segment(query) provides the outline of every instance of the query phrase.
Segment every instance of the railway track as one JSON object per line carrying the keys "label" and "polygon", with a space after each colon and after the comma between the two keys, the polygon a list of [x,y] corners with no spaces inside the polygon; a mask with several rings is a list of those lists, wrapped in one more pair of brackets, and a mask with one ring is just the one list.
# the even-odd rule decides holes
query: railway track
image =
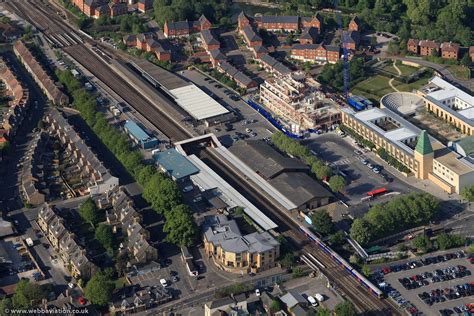
{"label": "railway track", "polygon": [[[284,210],[278,209],[277,204],[255,189],[222,163],[218,156],[210,150],[203,150],[200,157],[205,160],[220,174],[231,180],[237,189],[248,194],[256,204],[278,223],[283,235],[291,239],[305,251],[312,254],[326,266],[323,270],[333,284],[337,285],[352,302],[356,305],[358,309],[372,315],[394,315],[401,314],[385,300],[381,300],[373,296],[350,275],[345,269],[340,266],[326,253],[308,242],[308,240],[298,233],[298,225]],[[105,84],[113,90],[136,110],[173,141],[178,141],[186,139],[192,136],[188,130],[172,121],[161,109],[153,104],[144,97],[128,82],[114,73],[107,64],[93,53],[83,44],[79,44],[72,46],[62,48]],[[15,2],[22,16],[28,15],[27,19],[41,30],[47,34],[68,32],[75,31],[58,17],[56,13],[44,8],[37,8],[42,2],[33,1],[29,2]]]}

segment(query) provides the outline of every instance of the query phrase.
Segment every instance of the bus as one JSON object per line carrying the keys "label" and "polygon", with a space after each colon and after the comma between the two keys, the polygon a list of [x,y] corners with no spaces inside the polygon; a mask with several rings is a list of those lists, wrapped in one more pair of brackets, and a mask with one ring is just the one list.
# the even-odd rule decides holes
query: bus
{"label": "bus", "polygon": [[372,197],[378,196],[384,194],[388,192],[389,191],[385,188],[381,188],[374,190],[367,193],[367,196]]}

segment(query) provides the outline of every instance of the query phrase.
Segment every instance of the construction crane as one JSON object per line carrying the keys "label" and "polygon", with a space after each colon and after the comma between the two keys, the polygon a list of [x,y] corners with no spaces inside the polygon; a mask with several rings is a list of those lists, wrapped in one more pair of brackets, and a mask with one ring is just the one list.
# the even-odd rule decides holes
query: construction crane
{"label": "construction crane", "polygon": [[334,0],[334,6],[336,18],[338,25],[338,30],[341,34],[342,41],[343,55],[343,78],[344,88],[343,92],[344,94],[344,98],[347,102],[349,91],[350,82],[349,63],[348,58],[349,54],[349,50],[347,48],[349,33],[343,31],[341,14],[339,10],[337,10],[338,0]]}

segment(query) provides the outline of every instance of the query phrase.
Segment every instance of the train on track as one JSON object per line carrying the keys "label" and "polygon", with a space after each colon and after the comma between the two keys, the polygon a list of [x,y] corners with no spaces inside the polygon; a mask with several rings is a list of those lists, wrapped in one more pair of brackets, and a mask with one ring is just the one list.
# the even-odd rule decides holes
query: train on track
{"label": "train on track", "polygon": [[379,298],[384,298],[383,292],[379,289],[366,278],[355,269],[344,259],[327,245],[307,228],[303,226],[299,226],[299,230],[307,237],[313,242],[319,246],[323,251],[331,256],[335,262],[342,266],[363,286],[373,295]]}

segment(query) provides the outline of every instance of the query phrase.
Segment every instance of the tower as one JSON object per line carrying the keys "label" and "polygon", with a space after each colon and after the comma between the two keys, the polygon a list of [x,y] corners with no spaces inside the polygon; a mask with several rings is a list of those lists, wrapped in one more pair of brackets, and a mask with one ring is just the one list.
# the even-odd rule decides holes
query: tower
{"label": "tower", "polygon": [[424,130],[422,130],[418,139],[414,152],[414,157],[418,164],[418,169],[417,178],[422,179],[428,179],[428,173],[432,171],[433,167],[433,162],[434,154],[427,132]]}

